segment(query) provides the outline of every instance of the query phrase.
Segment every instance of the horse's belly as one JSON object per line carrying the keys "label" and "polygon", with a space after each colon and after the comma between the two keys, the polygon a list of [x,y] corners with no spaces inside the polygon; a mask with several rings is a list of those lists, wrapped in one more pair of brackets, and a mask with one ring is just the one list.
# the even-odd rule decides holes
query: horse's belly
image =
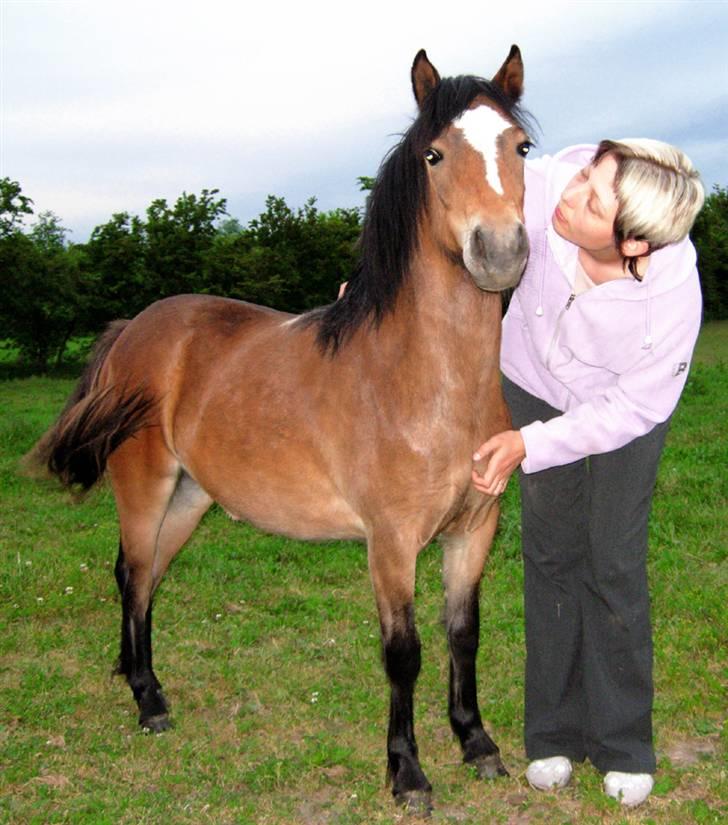
{"label": "horse's belly", "polygon": [[348,520],[319,518],[313,519],[309,517],[299,518],[278,512],[274,514],[267,512],[243,512],[239,515],[224,508],[231,518],[248,522],[262,531],[287,536],[294,539],[309,541],[348,540],[365,540],[365,534],[363,525],[355,519]]}
{"label": "horse's belly", "polygon": [[265,531],[305,540],[328,539],[359,539],[365,537],[365,527],[360,517],[325,478],[312,479],[309,474],[305,478],[283,477],[279,473],[267,474],[251,465],[250,473],[236,474],[236,478],[215,478],[216,473],[203,470],[196,478],[205,490],[234,519],[248,522]]}

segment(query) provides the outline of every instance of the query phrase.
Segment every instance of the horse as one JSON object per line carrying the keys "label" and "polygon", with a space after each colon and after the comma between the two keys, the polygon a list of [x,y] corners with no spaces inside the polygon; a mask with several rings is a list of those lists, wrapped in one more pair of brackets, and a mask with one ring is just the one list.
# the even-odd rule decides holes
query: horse
{"label": "horse", "polygon": [[268,531],[304,540],[364,540],[380,624],[383,662],[390,688],[387,765],[394,800],[412,811],[429,812],[432,788],[420,765],[413,721],[413,696],[422,658],[413,605],[418,552],[438,536],[443,550],[446,631],[449,648],[449,719],[465,759],[485,778],[507,774],[497,746],[484,730],[477,701],[476,658],[479,642],[479,586],[498,520],[499,500],[476,491],[471,483],[473,450],[486,438],[511,426],[499,383],[501,293],[518,282],[528,256],[528,243],[523,224],[523,163],[529,148],[528,117],[520,107],[524,64],[515,45],[491,81],[470,75],[443,79],[421,49],[410,68],[418,115],[383,161],[366,207],[356,268],[341,299],[299,316],[210,295],[180,295],[157,301],[131,320],[114,321],[100,338],[64,411],[34,448],[34,457],[69,487],[89,490],[105,473],[113,490],[121,532],[115,574],[122,603],[121,648],[117,671],[129,681],[143,728],[159,733],[170,726],[168,705],[152,666],[152,598],[166,570],[214,501],[231,516]]}

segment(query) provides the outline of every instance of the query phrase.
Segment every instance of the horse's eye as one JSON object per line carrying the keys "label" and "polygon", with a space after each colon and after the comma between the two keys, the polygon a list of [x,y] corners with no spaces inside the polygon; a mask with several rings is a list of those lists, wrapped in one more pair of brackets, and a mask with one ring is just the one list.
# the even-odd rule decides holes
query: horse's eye
{"label": "horse's eye", "polygon": [[443,156],[439,151],[434,148],[430,147],[425,153],[425,159],[432,167],[442,160]]}
{"label": "horse's eye", "polygon": [[524,141],[517,146],[517,151],[520,156],[525,158],[529,153],[534,144],[529,141]]}

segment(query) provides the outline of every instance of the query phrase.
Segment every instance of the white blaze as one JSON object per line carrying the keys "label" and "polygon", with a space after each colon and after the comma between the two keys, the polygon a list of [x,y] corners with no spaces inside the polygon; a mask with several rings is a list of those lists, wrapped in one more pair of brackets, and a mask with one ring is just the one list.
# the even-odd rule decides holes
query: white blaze
{"label": "white blaze", "polygon": [[466,110],[457,120],[453,121],[453,126],[462,130],[465,138],[474,148],[482,154],[485,166],[486,180],[493,190],[502,195],[503,190],[498,170],[497,157],[497,139],[504,131],[513,125],[497,112],[489,107],[483,105],[473,109]]}

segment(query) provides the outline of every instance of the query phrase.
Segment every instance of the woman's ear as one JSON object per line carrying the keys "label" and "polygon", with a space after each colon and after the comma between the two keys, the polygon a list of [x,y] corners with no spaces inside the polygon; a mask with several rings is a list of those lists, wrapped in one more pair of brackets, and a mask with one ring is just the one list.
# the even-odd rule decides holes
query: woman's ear
{"label": "woman's ear", "polygon": [[620,243],[620,251],[623,257],[641,257],[649,253],[649,243],[644,240],[629,239]]}

